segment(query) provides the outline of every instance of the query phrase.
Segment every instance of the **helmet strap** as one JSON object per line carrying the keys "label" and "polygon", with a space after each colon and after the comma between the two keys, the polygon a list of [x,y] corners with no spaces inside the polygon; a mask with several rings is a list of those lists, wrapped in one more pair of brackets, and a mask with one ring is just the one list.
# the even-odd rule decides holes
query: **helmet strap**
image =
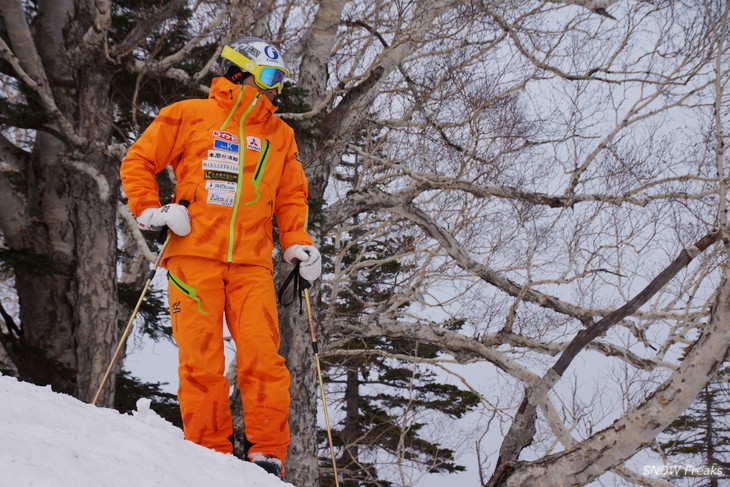
{"label": "helmet strap", "polygon": [[[250,72],[245,71],[234,65],[228,67],[224,76],[230,81],[235,84],[241,85],[248,76],[253,76]],[[280,100],[279,96],[275,95],[272,101],[272,103],[275,107],[279,107]]]}
{"label": "helmet strap", "polygon": [[224,75],[228,80],[236,84],[242,84],[245,78],[252,75],[246,71],[245,71],[234,65],[229,67]]}

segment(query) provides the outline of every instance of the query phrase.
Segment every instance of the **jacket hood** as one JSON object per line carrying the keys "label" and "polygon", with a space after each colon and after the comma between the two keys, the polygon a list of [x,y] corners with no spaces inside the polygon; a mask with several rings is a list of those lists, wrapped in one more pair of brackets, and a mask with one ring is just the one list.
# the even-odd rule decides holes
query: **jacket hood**
{"label": "jacket hood", "polygon": [[[242,96],[236,111],[244,111],[259,92],[256,88],[246,85],[235,84],[224,77],[217,77],[212,80],[208,97],[217,101],[220,105],[229,110],[235,105],[238,99],[240,90],[244,90]],[[259,98],[254,109],[249,115],[255,118],[267,119],[274,114],[277,109],[266,96],[262,94]]]}

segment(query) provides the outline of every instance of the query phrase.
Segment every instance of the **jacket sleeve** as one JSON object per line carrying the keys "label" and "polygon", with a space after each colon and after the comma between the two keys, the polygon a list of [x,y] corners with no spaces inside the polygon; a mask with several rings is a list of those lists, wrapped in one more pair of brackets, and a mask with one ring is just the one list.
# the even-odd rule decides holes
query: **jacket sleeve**
{"label": "jacket sleeve", "polygon": [[155,175],[164,169],[168,164],[176,162],[182,152],[182,143],[178,137],[180,130],[183,114],[179,103],[163,108],[158,115],[144,132],[130,148],[121,164],[120,174],[123,189],[128,199],[128,205],[131,211],[135,216],[139,216],[145,208],[160,207],[159,190]]}
{"label": "jacket sleeve", "polygon": [[298,158],[297,146],[292,133],[291,140],[285,158],[281,179],[277,189],[275,210],[281,245],[285,249],[294,244],[312,245],[312,241],[307,231],[308,207],[307,203],[308,193],[308,185],[302,165]]}

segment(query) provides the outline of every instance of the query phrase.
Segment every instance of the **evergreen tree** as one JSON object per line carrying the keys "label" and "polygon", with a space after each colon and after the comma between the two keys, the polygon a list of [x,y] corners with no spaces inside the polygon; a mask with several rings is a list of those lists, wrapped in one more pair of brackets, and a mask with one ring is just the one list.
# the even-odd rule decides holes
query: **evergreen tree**
{"label": "evergreen tree", "polygon": [[127,371],[123,371],[116,377],[116,391],[114,408],[121,413],[129,413],[137,409],[136,403],[138,399],[143,398],[150,399],[151,403],[150,408],[160,416],[176,426],[182,428],[182,421],[180,413],[178,400],[175,394],[164,392],[161,387],[166,384],[160,383],[147,383],[136,377]]}
{"label": "evergreen tree", "polygon": [[[730,388],[727,383],[730,378],[730,367],[725,367],[710,381],[695,399],[690,407],[663,432],[671,438],[658,444],[667,457],[683,466],[702,467],[696,470],[689,469],[679,470],[676,480],[682,479],[687,485],[696,486],[719,487],[730,478]],[[705,469],[710,469],[709,475]]]}
{"label": "evergreen tree", "polygon": [[[422,418],[434,414],[441,414],[453,418],[461,417],[479,402],[478,396],[455,386],[440,383],[437,375],[419,364],[400,358],[407,355],[416,359],[435,359],[439,353],[438,347],[406,339],[351,337],[340,346],[345,350],[361,352],[354,355],[333,356],[325,362],[324,371],[331,389],[335,386],[342,394],[342,414],[333,416],[344,418],[333,429],[335,448],[342,453],[337,460],[342,485],[348,487],[387,487],[395,484],[386,478],[379,466],[384,456],[391,462],[400,461],[433,472],[457,472],[465,469],[454,462],[454,452],[426,439],[427,432]],[[350,267],[356,260],[378,262],[347,284],[349,291],[338,294],[336,306],[339,316],[357,319],[391,297],[402,273],[409,270],[393,257],[396,253],[413,246],[413,238],[392,236],[371,241],[366,249],[350,243],[349,251],[342,264]],[[322,479],[322,485],[335,485],[331,476]],[[323,247],[325,256],[335,253],[331,245]],[[324,471],[331,472],[330,461],[323,460]],[[450,329],[459,329],[463,322],[449,324]],[[325,432],[320,430],[320,444],[326,441]],[[329,294],[326,288],[322,295]]]}

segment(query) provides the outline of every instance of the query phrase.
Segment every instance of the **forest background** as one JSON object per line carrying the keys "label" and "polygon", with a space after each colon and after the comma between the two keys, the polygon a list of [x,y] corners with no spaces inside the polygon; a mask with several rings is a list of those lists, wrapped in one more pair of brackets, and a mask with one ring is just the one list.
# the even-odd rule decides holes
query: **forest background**
{"label": "forest background", "polygon": [[[158,244],[141,234],[125,206],[117,169],[125,151],[163,106],[188,97],[205,97],[222,46],[244,35],[262,36],[281,49],[292,71],[278,114],[294,127],[310,185],[311,229],[325,260],[325,275],[313,293],[342,484],[352,486],[416,485],[428,473],[461,472],[460,456],[472,454],[480,485],[559,485],[568,477],[576,486],[594,482],[628,485],[720,485],[725,475],[656,477],[631,461],[650,454],[663,462],[730,469],[726,356],[730,346],[726,144],[730,115],[728,35],[729,1],[612,0],[498,1],[224,0],[1,0],[0,5],[0,223],[3,282],[0,351],[3,372],[91,401],[142,286]],[[324,434],[317,427],[317,389],[309,336],[296,305],[280,308],[283,353],[292,372],[292,435],[287,480],[301,487],[333,484]],[[135,397],[151,394],[174,421],[175,401],[156,384],[137,380],[120,364],[100,403],[124,410]],[[152,339],[166,339],[164,286],[158,286],[148,298],[136,325]],[[159,175],[163,199],[171,197],[174,181],[168,172]],[[277,283],[289,271],[277,251]]]}

